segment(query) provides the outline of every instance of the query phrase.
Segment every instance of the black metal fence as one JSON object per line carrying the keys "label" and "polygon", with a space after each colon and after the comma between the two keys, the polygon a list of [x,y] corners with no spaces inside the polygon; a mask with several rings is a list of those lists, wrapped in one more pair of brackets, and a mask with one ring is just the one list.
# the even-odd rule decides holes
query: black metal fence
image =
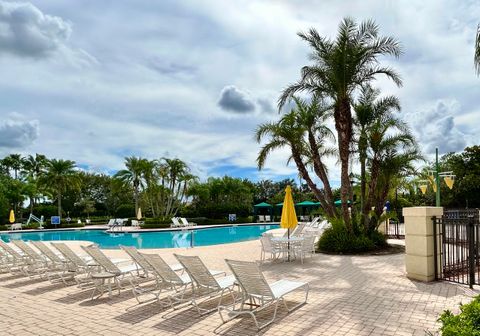
{"label": "black metal fence", "polygon": [[475,214],[469,210],[456,210],[454,211],[445,211],[443,217],[433,217],[434,253],[435,277],[439,280],[445,280],[463,284],[467,284],[471,287],[475,284],[479,284],[480,274],[480,267],[478,250],[480,238],[480,224],[477,209]]}
{"label": "black metal fence", "polygon": [[405,237],[405,227],[404,223],[400,223],[398,220],[392,219],[390,219],[386,221],[386,234],[387,238],[394,239],[404,239]]}

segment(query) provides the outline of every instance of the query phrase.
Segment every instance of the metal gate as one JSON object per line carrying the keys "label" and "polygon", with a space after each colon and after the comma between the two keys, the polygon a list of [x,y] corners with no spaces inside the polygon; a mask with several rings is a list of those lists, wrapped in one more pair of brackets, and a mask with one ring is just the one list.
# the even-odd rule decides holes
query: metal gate
{"label": "metal gate", "polygon": [[480,237],[480,226],[478,210],[455,210],[453,211],[446,211],[442,217],[433,217],[434,253],[435,276],[437,280],[444,280],[463,284],[467,284],[471,287],[475,284],[479,284],[480,275],[479,250],[478,252]]}

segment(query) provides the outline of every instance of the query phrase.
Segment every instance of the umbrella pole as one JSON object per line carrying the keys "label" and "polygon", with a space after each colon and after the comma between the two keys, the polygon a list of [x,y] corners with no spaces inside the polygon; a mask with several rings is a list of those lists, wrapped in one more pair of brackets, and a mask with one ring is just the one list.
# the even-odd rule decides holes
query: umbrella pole
{"label": "umbrella pole", "polygon": [[287,245],[288,257],[288,261],[290,261],[290,228],[286,229],[288,230],[288,240]]}

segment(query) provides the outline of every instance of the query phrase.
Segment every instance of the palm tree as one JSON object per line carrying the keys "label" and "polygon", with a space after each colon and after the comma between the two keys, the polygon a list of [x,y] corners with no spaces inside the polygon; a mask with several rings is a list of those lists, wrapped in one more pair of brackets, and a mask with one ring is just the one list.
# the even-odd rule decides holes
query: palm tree
{"label": "palm tree", "polygon": [[180,180],[182,175],[187,174],[188,170],[186,163],[179,159],[175,158],[176,159],[162,158],[168,170],[168,193],[167,204],[165,212],[165,216],[168,216],[174,212],[174,202],[177,198],[177,192],[176,194],[177,187],[177,183],[181,182]]}
{"label": "palm tree", "polygon": [[475,47],[474,62],[477,75],[480,75],[480,25],[477,26],[476,39]]}
{"label": "palm tree", "polygon": [[[377,214],[380,213],[383,206],[382,202],[388,193],[390,186],[391,180],[394,176],[399,175],[401,171],[409,168],[413,161],[421,159],[417,144],[407,124],[389,114],[385,114],[378,117],[368,130],[368,143],[369,151],[368,164],[370,168],[370,180],[368,184],[368,196],[364,205],[363,214],[368,214],[373,205]],[[365,223],[368,232],[375,228],[371,220],[369,223]],[[384,188],[379,188],[381,183],[383,181]],[[383,192],[378,192],[379,189]],[[392,173],[386,174],[390,171]]]}
{"label": "palm tree", "polygon": [[309,157],[316,175],[319,177],[323,184],[324,193],[326,204],[329,209],[328,213],[335,213],[334,199],[328,176],[327,168],[322,160],[324,157],[331,156],[336,154],[335,150],[326,146],[328,140],[334,141],[335,137],[333,133],[326,125],[327,120],[331,117],[331,111],[332,107],[327,104],[317,96],[313,96],[311,102],[309,103],[297,97],[292,97],[296,105],[296,109],[298,114],[298,120],[299,124],[305,127],[309,148]]}
{"label": "palm tree", "polygon": [[26,175],[35,179],[42,173],[47,165],[48,160],[47,159],[45,155],[40,154],[36,153],[35,156],[31,155],[29,155],[26,157],[22,159],[22,174]]}
{"label": "palm tree", "polygon": [[308,33],[298,33],[300,37],[309,44],[312,49],[310,57],[314,64],[302,67],[301,80],[285,88],[279,99],[278,105],[281,109],[289,99],[299,92],[305,91],[315,95],[332,99],[334,121],[337,133],[339,156],[341,167],[341,194],[343,218],[347,229],[351,230],[350,219],[347,201],[350,188],[349,169],[350,147],[353,133],[352,128],[353,120],[351,110],[351,106],[354,100],[354,94],[363,86],[376,79],[377,75],[384,75],[394,81],[399,87],[402,83],[399,75],[392,68],[380,66],[378,58],[384,55],[392,55],[398,58],[402,51],[399,43],[394,37],[380,37],[378,26],[371,20],[365,21],[358,25],[352,18],[345,18],[341,23],[335,40],[320,36],[314,28],[310,29]]}
{"label": "palm tree", "polygon": [[135,210],[135,215],[138,213],[139,203],[140,188],[144,186],[144,174],[147,163],[148,165],[148,160],[138,157],[133,156],[125,158],[125,163],[126,169],[121,170],[116,173],[114,177],[122,181],[123,183],[128,184],[133,187],[134,192]]}
{"label": "palm tree", "polygon": [[335,214],[325,199],[325,193],[316,186],[307,169],[307,165],[304,161],[305,157],[309,158],[309,148],[304,136],[305,132],[305,127],[299,123],[298,112],[294,109],[289,113],[285,114],[277,123],[266,123],[262,124],[257,127],[255,136],[258,144],[266,137],[270,137],[268,141],[261,149],[258,155],[257,160],[258,168],[261,169],[264,167],[266,160],[272,151],[287,147],[291,149],[291,156],[288,161],[293,160],[296,165],[300,175],[306,182],[329,216],[333,217]]}
{"label": "palm tree", "polygon": [[22,167],[22,156],[19,154],[11,154],[7,156],[2,160],[2,165],[6,167],[9,171],[13,169],[14,174],[14,178],[17,179],[18,177],[18,173]]}
{"label": "palm tree", "polygon": [[43,185],[51,189],[56,196],[58,207],[58,216],[62,217],[62,194],[69,188],[77,188],[79,185],[79,180],[75,162],[70,160],[55,159],[47,160],[46,171],[41,176],[41,181]]}
{"label": "palm tree", "polygon": [[363,217],[363,221],[365,221],[368,215],[368,211],[364,211],[364,203],[366,196],[367,175],[366,170],[368,143],[368,134],[369,128],[377,121],[385,116],[392,116],[392,111],[400,111],[400,103],[397,97],[390,96],[379,99],[380,90],[373,88],[369,85],[362,87],[358,102],[354,105],[355,115],[354,123],[356,127],[358,151],[360,166],[360,207]]}
{"label": "palm tree", "polygon": [[39,177],[45,170],[48,161],[45,155],[37,154],[34,156],[30,155],[22,159],[22,166],[21,173],[24,178],[26,183],[25,192],[29,199],[30,205],[29,204],[30,213],[32,213],[37,200],[42,194],[41,189],[39,183]]}

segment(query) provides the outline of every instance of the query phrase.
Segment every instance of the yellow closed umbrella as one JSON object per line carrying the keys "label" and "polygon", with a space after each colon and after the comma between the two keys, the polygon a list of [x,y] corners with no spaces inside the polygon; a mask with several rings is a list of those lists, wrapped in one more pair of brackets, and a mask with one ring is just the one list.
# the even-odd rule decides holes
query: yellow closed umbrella
{"label": "yellow closed umbrella", "polygon": [[[291,188],[288,184],[285,191],[285,196],[283,204],[281,219],[281,223],[280,224],[281,228],[286,228],[288,231],[288,240],[290,237],[290,229],[294,229],[297,226],[298,222],[295,210],[292,194]],[[290,252],[289,245],[288,241],[288,251]],[[290,253],[288,257],[290,260]]]}
{"label": "yellow closed umbrella", "polygon": [[15,216],[13,208],[11,211],[10,209],[9,219],[9,221],[12,225],[15,221]]}

